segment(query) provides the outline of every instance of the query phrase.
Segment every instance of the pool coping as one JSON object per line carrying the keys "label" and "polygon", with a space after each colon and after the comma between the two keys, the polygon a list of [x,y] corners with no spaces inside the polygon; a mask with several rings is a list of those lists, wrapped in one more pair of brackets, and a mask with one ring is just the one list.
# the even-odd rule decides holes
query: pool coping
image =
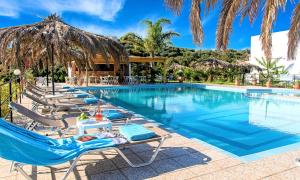
{"label": "pool coping", "polygon": [[274,88],[258,87],[260,86],[255,87],[251,86],[252,87],[246,86],[236,86],[222,85],[212,84],[192,83],[162,83],[160,84],[148,84],[128,85],[116,85],[112,86],[112,85],[97,86],[77,87],[76,88],[84,90],[87,89],[92,90],[90,89],[95,89],[95,90],[100,88],[103,89],[112,89],[116,88],[120,89],[137,88],[141,88],[162,87],[168,86],[169,87],[180,87],[184,86],[189,87],[196,87],[211,90],[230,91],[230,92],[251,93],[274,93],[276,94],[281,93],[288,94],[290,93],[300,95],[300,90],[295,89],[279,88]]}
{"label": "pool coping", "polygon": [[[300,94],[300,90],[286,89],[282,89],[278,90],[278,88],[249,88],[231,87],[227,86],[209,85],[205,84],[185,83],[168,83],[166,84],[145,84],[137,85],[115,86],[98,86],[78,87],[79,89],[84,90],[98,90],[103,89],[101,90],[121,89],[144,88],[148,89],[149,88],[168,87],[179,88],[183,86],[188,87],[194,87],[211,90],[224,91],[234,92],[241,93],[262,93],[260,94],[269,93],[282,92],[286,93],[291,92],[296,92]],[[181,135],[193,141],[198,142],[218,151],[235,158],[245,163],[261,159],[262,158],[270,156],[281,153],[298,148],[300,148],[300,142],[287,145],[255,153],[249,155],[241,156],[236,155],[230,152],[208,143],[200,139],[195,138],[179,133]],[[117,107],[121,108],[132,113],[137,117],[141,117],[145,120],[158,126],[159,127],[164,129],[172,133],[178,133],[175,129],[165,127],[163,124],[159,123],[154,120],[120,106]]]}

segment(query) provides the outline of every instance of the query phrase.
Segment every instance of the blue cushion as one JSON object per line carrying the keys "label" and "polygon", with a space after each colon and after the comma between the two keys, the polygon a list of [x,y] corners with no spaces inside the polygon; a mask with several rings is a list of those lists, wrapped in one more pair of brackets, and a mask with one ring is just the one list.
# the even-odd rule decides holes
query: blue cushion
{"label": "blue cushion", "polygon": [[66,90],[69,92],[73,92],[78,90],[74,88],[70,88]]}
{"label": "blue cushion", "polygon": [[84,98],[83,100],[85,104],[95,104],[99,102],[99,99],[95,97],[91,97],[93,98]]}
{"label": "blue cushion", "polygon": [[85,98],[90,96],[90,94],[86,93],[81,93],[77,94],[74,94],[74,97],[79,98]]}
{"label": "blue cushion", "polygon": [[72,87],[65,85],[61,88],[66,89],[68,89]]}
{"label": "blue cushion", "polygon": [[123,119],[128,118],[128,115],[117,110],[103,110],[103,112],[102,112],[104,116],[108,118],[108,119],[113,121],[114,120],[119,119]]}
{"label": "blue cushion", "polygon": [[132,141],[136,141],[148,139],[156,136],[156,134],[148,129],[147,129],[141,125],[135,124],[129,124],[131,125],[126,125],[122,126],[119,128],[119,132],[127,139]]}

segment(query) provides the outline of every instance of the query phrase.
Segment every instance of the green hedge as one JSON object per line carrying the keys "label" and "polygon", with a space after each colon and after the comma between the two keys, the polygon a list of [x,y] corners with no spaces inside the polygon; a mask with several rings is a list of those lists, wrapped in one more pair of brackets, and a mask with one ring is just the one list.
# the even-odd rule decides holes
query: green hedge
{"label": "green hedge", "polygon": [[[2,85],[0,90],[1,100],[1,117],[4,117],[8,115],[9,111],[9,106],[8,108],[9,102],[9,84],[7,83],[3,85]],[[13,93],[12,97],[13,101],[16,101],[16,95],[18,92],[18,96],[20,92],[20,88],[19,83],[14,83],[16,82],[12,83],[12,93]],[[3,84],[3,83],[4,82],[0,83]],[[19,99],[19,96],[18,97]]]}

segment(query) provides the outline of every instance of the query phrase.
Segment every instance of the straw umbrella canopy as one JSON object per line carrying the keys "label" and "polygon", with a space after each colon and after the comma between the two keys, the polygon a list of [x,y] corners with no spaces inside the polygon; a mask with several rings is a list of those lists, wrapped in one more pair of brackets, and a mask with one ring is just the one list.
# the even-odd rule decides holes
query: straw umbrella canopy
{"label": "straw umbrella canopy", "polygon": [[242,81],[244,84],[245,78],[244,74],[249,73],[253,70],[258,70],[256,71],[261,72],[262,70],[259,66],[255,65],[249,63],[249,61],[238,61],[232,66],[234,67],[236,71],[236,75],[242,76]]}
{"label": "straw umbrella canopy", "polygon": [[195,70],[202,71],[209,71],[213,70],[222,69],[226,68],[231,67],[231,64],[225,61],[214,59],[209,59],[205,60],[202,60],[193,62],[191,65]]}
{"label": "straw umbrella canopy", "polygon": [[262,70],[259,66],[252,64],[249,63],[249,61],[239,61],[237,62],[233,65],[241,71],[241,73],[249,73],[253,70],[258,70],[256,71],[261,72]]}
{"label": "straw umbrella canopy", "polygon": [[184,70],[184,69],[189,67],[182,65],[181,65],[177,63],[173,63],[167,68],[170,70],[174,70],[175,71],[180,70]]}
{"label": "straw umbrella canopy", "polygon": [[208,59],[206,60],[202,60],[191,63],[191,67],[198,71],[206,71],[204,72],[208,73],[208,80],[211,81],[212,81],[213,77],[213,72],[217,71],[218,70],[226,68],[230,68],[231,66],[231,64],[225,61],[214,59]]}
{"label": "straw umbrella canopy", "polygon": [[113,59],[117,67],[119,67],[120,61],[128,61],[128,56],[124,47],[116,40],[103,36],[94,34],[81,30],[63,22],[61,18],[55,14],[49,16],[40,22],[29,25],[18,26],[5,28],[0,28],[0,62],[6,66],[15,65],[23,71],[26,63],[32,66],[41,60],[44,67],[48,64],[48,60],[51,60],[53,65],[58,63],[66,67],[74,60],[80,71],[89,68],[93,69],[94,65],[93,59],[95,58],[96,54],[102,55],[104,60],[108,61],[109,59]]}

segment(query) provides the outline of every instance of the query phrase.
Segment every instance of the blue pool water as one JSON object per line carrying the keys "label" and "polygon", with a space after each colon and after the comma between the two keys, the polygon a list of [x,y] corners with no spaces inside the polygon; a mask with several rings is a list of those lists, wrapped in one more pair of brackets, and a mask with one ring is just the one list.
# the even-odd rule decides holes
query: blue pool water
{"label": "blue pool water", "polygon": [[288,99],[265,98],[262,96],[251,96],[247,93],[213,90],[194,87],[166,87],[160,86],[152,88],[125,88],[117,90],[108,90],[94,91],[98,96],[115,105],[123,107],[143,116],[150,119],[154,120],[162,126],[173,130],[187,137],[198,139],[240,157],[249,155],[300,142],[300,120],[299,116],[300,110],[300,101],[291,101]]}

